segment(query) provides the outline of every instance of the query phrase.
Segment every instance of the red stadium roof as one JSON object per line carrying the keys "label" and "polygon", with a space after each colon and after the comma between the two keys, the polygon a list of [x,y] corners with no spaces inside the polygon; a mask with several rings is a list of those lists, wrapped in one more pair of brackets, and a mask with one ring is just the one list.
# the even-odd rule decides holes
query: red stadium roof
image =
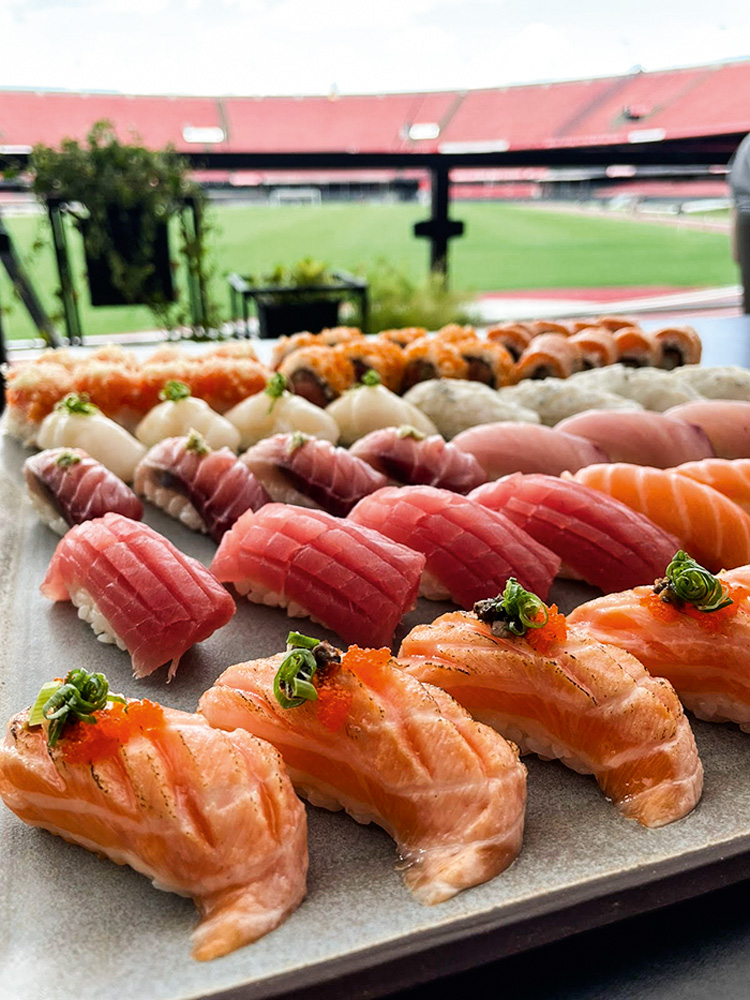
{"label": "red stadium roof", "polygon": [[147,146],[160,147],[171,141],[180,151],[253,152],[397,152],[468,151],[578,147],[720,135],[750,132],[750,61],[702,67],[579,81],[528,85],[476,91],[324,97],[265,97],[261,98],[161,97],[0,90],[0,148],[32,146],[36,141],[56,146],[64,137],[83,138],[95,120],[110,118],[124,139],[136,134]]}

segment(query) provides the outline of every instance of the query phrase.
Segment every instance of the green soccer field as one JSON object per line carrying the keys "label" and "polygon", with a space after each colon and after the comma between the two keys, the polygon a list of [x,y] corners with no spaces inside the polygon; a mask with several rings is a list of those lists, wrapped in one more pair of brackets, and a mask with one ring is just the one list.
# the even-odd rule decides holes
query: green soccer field
{"label": "green soccer field", "polygon": [[[730,257],[728,235],[621,218],[604,218],[534,207],[493,203],[454,203],[451,216],[466,223],[465,237],[451,241],[450,274],[452,287],[478,292],[524,289],[654,286],[709,287],[737,282],[737,271]],[[418,282],[428,274],[429,243],[412,237],[413,223],[428,216],[428,209],[415,204],[346,204],[303,206],[212,207],[211,259],[214,268],[213,295],[229,319],[226,275],[235,270],[245,275],[264,272],[279,263],[291,264],[302,256],[311,256],[348,270],[365,270],[384,258]],[[70,240],[80,295],[79,305],[84,333],[112,333],[153,328],[154,322],[147,309],[132,307],[91,309],[85,287],[79,237],[72,233]],[[51,248],[37,254],[27,270],[49,313],[60,314],[56,272]],[[0,269],[0,303],[7,338],[32,337],[35,330],[21,305],[15,302],[4,270]],[[44,218],[17,217],[4,220],[21,254],[27,256],[35,237],[48,231]]]}

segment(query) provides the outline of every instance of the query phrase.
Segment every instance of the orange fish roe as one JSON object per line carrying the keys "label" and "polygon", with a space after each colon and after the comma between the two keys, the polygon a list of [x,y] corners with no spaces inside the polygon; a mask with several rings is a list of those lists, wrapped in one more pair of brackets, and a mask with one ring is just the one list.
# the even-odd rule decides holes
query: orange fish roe
{"label": "orange fish roe", "polygon": [[154,732],[165,724],[162,706],[145,699],[140,701],[131,701],[126,705],[114,702],[96,714],[97,723],[77,722],[65,730],[59,744],[66,762],[91,764],[99,760],[116,756],[120,748],[138,733]]}
{"label": "orange fish roe", "polygon": [[416,340],[421,339],[427,336],[428,330],[423,327],[409,327],[405,328],[396,328],[380,331],[377,335],[375,339],[379,341],[385,340],[393,343],[402,348]]}
{"label": "orange fish roe", "polygon": [[363,649],[355,645],[347,650],[342,657],[341,666],[349,670],[367,686],[377,690],[385,685],[387,677],[387,667],[391,659],[391,652],[388,648],[372,649]]}
{"label": "orange fish roe", "polygon": [[403,350],[397,345],[385,340],[379,341],[362,339],[342,343],[335,347],[337,354],[346,358],[354,365],[355,377],[359,381],[367,370],[372,369],[379,374],[384,385],[393,392],[400,391],[404,364]]}
{"label": "orange fish roe", "polygon": [[543,655],[548,654],[556,646],[564,641],[567,637],[567,624],[565,615],[559,613],[557,605],[553,604],[548,607],[548,620],[543,627],[535,629],[529,629],[525,636],[528,643],[534,650]]}
{"label": "orange fish roe", "polygon": [[318,719],[329,731],[334,732],[342,728],[348,716],[352,699],[352,692],[338,682],[341,672],[339,667],[335,664],[330,664],[322,675],[316,674],[314,681],[317,691],[318,697],[316,705]]}
{"label": "orange fish roe", "polygon": [[680,607],[670,602],[664,600],[652,590],[639,598],[640,603],[661,623],[666,625],[675,624],[682,620],[683,616],[687,616],[695,620],[707,632],[719,632],[725,624],[731,621],[741,609],[742,602],[747,598],[748,592],[746,588],[725,583],[724,585],[733,603],[724,608],[710,612],[700,611],[691,604],[685,603]]}

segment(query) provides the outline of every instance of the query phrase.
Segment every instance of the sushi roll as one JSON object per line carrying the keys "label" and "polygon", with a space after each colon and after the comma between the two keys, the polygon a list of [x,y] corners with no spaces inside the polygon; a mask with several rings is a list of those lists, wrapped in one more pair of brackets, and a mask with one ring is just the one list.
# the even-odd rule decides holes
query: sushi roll
{"label": "sushi roll", "polygon": [[292,433],[299,432],[336,443],[339,436],[339,426],[327,412],[301,396],[288,391],[286,378],[278,371],[271,379],[263,392],[254,395],[238,404],[225,414],[226,419],[240,431],[240,449],[246,449],[264,438],[280,433]]}
{"label": "sushi roll", "polygon": [[404,355],[402,349],[395,344],[385,341],[370,340],[363,338],[339,344],[335,349],[337,354],[349,360],[354,367],[355,380],[359,382],[367,371],[374,370],[378,374],[383,385],[396,394],[400,391],[404,366]]}
{"label": "sushi roll", "polygon": [[77,607],[79,616],[90,624],[100,641],[114,643],[131,655],[134,677],[143,678],[169,661],[168,680],[174,675],[181,657],[192,645],[205,639],[230,620],[235,611],[234,600],[200,562],[181,553],[168,540],[146,525],[114,513],[74,526],[59,542],[41,586],[41,593],[53,602],[70,601]]}
{"label": "sushi roll", "polygon": [[700,363],[702,353],[702,342],[695,329],[687,325],[678,327],[666,327],[653,332],[653,337],[661,344],[662,352],[661,367],[670,371],[681,366]]}
{"label": "sushi roll", "polygon": [[614,338],[618,354],[618,362],[626,366],[637,368],[647,366],[659,368],[662,363],[662,344],[652,335],[637,327],[624,327],[614,332]]}
{"label": "sushi roll", "polygon": [[520,850],[524,820],[526,775],[515,748],[485,726],[475,722],[453,699],[394,668],[388,649],[349,648],[345,653],[311,637],[290,633],[286,653],[229,667],[200,699],[199,708],[212,725],[230,731],[246,729],[273,744],[281,754],[300,793],[314,805],[333,810],[344,808],[357,822],[380,824],[396,841],[403,880],[419,902],[432,905],[447,900],[463,889],[492,879],[512,862]]}
{"label": "sushi roll", "polygon": [[[305,895],[308,858],[305,810],[296,795],[279,755],[270,745],[241,730],[227,733],[209,725],[203,716],[170,709],[148,700],[127,699],[110,693],[106,677],[75,668],[62,679],[44,685],[34,706],[11,717],[0,751],[0,798],[23,822],[48,831],[120,865],[128,864],[161,889],[193,898],[201,918],[192,935],[192,958],[206,962],[253,942],[279,925],[294,911]],[[87,906],[86,893],[80,892],[81,913]],[[85,920],[97,920],[92,908]]]}
{"label": "sushi roll", "polygon": [[431,379],[417,384],[404,395],[403,400],[423,412],[433,423],[442,436],[449,440],[468,428],[481,424],[505,421],[539,423],[539,416],[534,410],[508,399],[505,394],[507,390],[494,391],[489,386],[463,379]]}
{"label": "sushi roll", "polygon": [[565,335],[560,333],[544,333],[535,337],[521,355],[515,366],[512,381],[519,381],[523,379],[541,379],[549,377],[566,378],[582,368],[582,356],[580,348]]}
{"label": "sushi roll", "polygon": [[499,343],[509,351],[515,363],[519,359],[532,340],[534,335],[529,327],[524,324],[516,323],[512,324],[505,324],[488,328],[486,332],[486,339],[491,343]]}
{"label": "sushi roll", "polygon": [[464,494],[485,481],[484,471],[474,457],[446,442],[441,435],[427,436],[408,425],[398,428],[392,427],[372,432],[359,440],[350,448],[350,454],[366,462],[373,468],[387,478],[389,485],[427,485]]}
{"label": "sushi roll", "polygon": [[604,315],[597,318],[593,325],[607,329],[614,333],[624,328],[641,329],[635,318],[619,315]]}
{"label": "sushi roll", "polygon": [[603,450],[611,462],[624,462],[666,469],[682,463],[714,457],[714,450],[706,433],[698,426],[668,414],[640,411],[609,411],[592,409],[567,418],[556,425],[556,430],[585,438]]}
{"label": "sushi roll", "polygon": [[313,438],[298,433],[276,435],[259,442],[242,455],[240,461],[273,501],[324,510],[335,516],[345,516],[362,497],[386,485],[386,478],[359,458],[342,448],[336,447],[328,441]]}
{"label": "sushi roll", "polygon": [[517,473],[474,489],[468,498],[504,515],[562,560],[566,573],[601,589],[606,593],[651,581],[662,574],[665,566],[678,546],[677,538],[656,525],[643,515],[611,497],[575,482],[547,475]]}
{"label": "sushi roll", "polygon": [[576,481],[611,496],[644,515],[678,539],[681,547],[712,572],[717,572],[724,567],[733,568],[750,563],[750,516],[725,496],[709,486],[672,471],[623,463],[593,464],[576,472],[572,478]]}
{"label": "sushi roll", "polygon": [[56,404],[75,390],[75,374],[64,366],[51,359],[43,363],[23,362],[8,367],[4,374],[6,404],[2,422],[3,432],[29,446],[35,445],[40,427],[45,417],[52,413]]}
{"label": "sushi roll", "polygon": [[582,360],[582,370],[597,368],[616,363],[618,359],[617,347],[612,332],[602,327],[588,327],[570,336],[570,343],[575,345],[580,349]]}
{"label": "sushi roll", "polygon": [[422,381],[438,378],[455,378],[466,379],[468,375],[468,365],[455,344],[443,342],[427,337],[420,340],[415,340],[404,349],[404,367],[402,379],[402,392]]}
{"label": "sushi roll", "polygon": [[395,344],[403,349],[416,340],[426,337],[428,333],[427,329],[423,327],[408,327],[406,328],[397,328],[380,331],[376,336],[376,341],[384,340]]}
{"label": "sushi roll", "polygon": [[213,411],[221,415],[241,401],[263,390],[272,375],[271,371],[263,365],[249,358],[240,358],[209,354],[205,357],[199,356],[191,358],[185,367],[184,374],[172,375],[168,378],[187,383],[193,396],[204,401]]}
{"label": "sushi roll", "polygon": [[750,681],[747,668],[747,651],[750,645],[750,604],[746,567],[720,573],[717,578],[682,552],[678,552],[654,585],[638,587],[587,602],[575,609],[569,617],[577,632],[595,642],[605,642],[633,654],[654,676],[666,678],[674,687],[684,705],[699,718],[711,722],[735,722],[746,732],[750,731]]}
{"label": "sushi roll", "polygon": [[444,326],[435,332],[433,340],[448,344],[457,344],[478,339],[476,329],[472,326],[453,323]]}
{"label": "sushi roll", "polygon": [[117,476],[81,449],[58,448],[43,451],[25,460],[23,469],[28,494],[34,508],[45,524],[58,534],[64,535],[70,526],[99,517],[111,511],[139,521],[143,513],[141,501]]}
{"label": "sushi roll", "polygon": [[135,467],[145,454],[146,448],[122,427],[106,416],[86,397],[73,393],[64,397],[43,421],[36,436],[38,446],[43,450],[61,447],[80,448],[125,482],[132,482]]}
{"label": "sushi roll", "polygon": [[211,571],[219,581],[233,584],[237,592],[256,603],[286,608],[291,617],[309,616],[338,635],[345,642],[373,646],[389,645],[400,619],[415,606],[424,556],[354,522],[337,518],[323,511],[272,503],[255,512],[247,511],[224,536],[211,565]]}
{"label": "sushi roll", "polygon": [[213,451],[195,430],[186,437],[166,438],[150,449],[135,471],[134,486],[136,492],[193,530],[208,533],[217,544],[225,533],[246,509],[255,510],[271,500],[268,493],[243,462],[228,447]]}
{"label": "sushi roll", "polygon": [[664,680],[651,677],[639,660],[617,647],[594,642],[567,623],[554,605],[550,607],[511,580],[502,594],[478,604],[473,613],[453,612],[411,630],[402,644],[397,659],[412,677],[442,688],[474,715],[520,745],[522,752],[535,752],[545,759],[558,759],[577,772],[593,774],[604,795],[627,817],[649,827],[659,827],[682,818],[694,808],[701,796],[703,771],[690,727],[673,688]]}
{"label": "sushi roll", "polygon": [[468,366],[467,375],[468,380],[485,384],[493,388],[497,388],[510,384],[514,377],[514,360],[511,354],[499,343],[494,343],[480,340],[476,337],[470,340],[460,341],[455,344]]}
{"label": "sushi roll", "polygon": [[161,403],[142,418],[135,431],[136,438],[148,447],[152,447],[163,439],[185,436],[194,430],[199,433],[210,448],[227,447],[237,452],[240,444],[240,434],[236,427],[216,412],[203,400],[193,396],[188,385],[178,381],[168,381],[160,394]]}
{"label": "sushi roll", "polygon": [[409,425],[428,435],[436,433],[436,427],[426,415],[407,401],[389,390],[381,384],[379,375],[374,370],[365,373],[361,384],[354,387],[327,407],[327,413],[336,420],[340,431],[340,442],[348,446],[367,434],[384,427]]}
{"label": "sushi roll", "polygon": [[560,559],[504,516],[457,494],[427,486],[386,487],[359,502],[348,516],[349,520],[379,532],[399,543],[424,554],[426,560],[419,595],[435,600],[449,599],[468,610],[476,602],[503,589],[509,577],[514,576],[546,597],[553,579],[560,568]]}
{"label": "sushi roll", "polygon": [[566,470],[576,471],[588,465],[607,461],[607,456],[596,444],[584,438],[543,426],[508,422],[500,422],[472,427],[452,439],[455,446],[473,455],[482,467],[488,480],[493,480],[514,472],[539,473],[558,475]]}
{"label": "sushi roll", "polygon": [[303,348],[319,346],[332,346],[364,338],[359,328],[338,327],[325,329],[317,334],[304,331],[280,338],[272,353],[272,368],[277,369],[283,360],[295,351]]}
{"label": "sushi roll", "polygon": [[529,323],[528,325],[533,335],[538,336],[548,333],[557,333],[567,337],[573,332],[570,324],[565,322],[549,320],[536,320]]}
{"label": "sushi roll", "polygon": [[689,402],[672,407],[666,411],[665,416],[686,421],[705,432],[712,445],[717,457],[728,459],[750,458],[750,402],[739,400],[728,400],[706,399]]}
{"label": "sushi roll", "polygon": [[333,347],[321,345],[302,348],[295,351],[282,360],[277,369],[285,377],[295,393],[308,400],[315,405],[324,408],[354,384],[355,380],[354,366],[348,358],[336,353]]}
{"label": "sushi roll", "polygon": [[575,376],[565,379],[552,377],[536,380],[528,379],[511,386],[500,389],[497,394],[504,404],[522,406],[537,413],[538,421],[552,428],[566,418],[586,410],[642,410],[640,404],[615,393],[602,390]]}

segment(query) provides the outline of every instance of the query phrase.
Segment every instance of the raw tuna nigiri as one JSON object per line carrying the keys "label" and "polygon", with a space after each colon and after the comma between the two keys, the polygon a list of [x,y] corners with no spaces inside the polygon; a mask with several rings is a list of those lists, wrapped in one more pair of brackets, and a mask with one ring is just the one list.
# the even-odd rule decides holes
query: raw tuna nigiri
{"label": "raw tuna nigiri", "polygon": [[[702,769],[690,728],[673,688],[664,680],[652,678],[635,658],[620,649],[595,642],[555,621],[548,639],[545,635],[553,621],[520,637],[509,632],[498,621],[493,624],[467,612],[453,612],[412,630],[403,642],[398,658],[412,676],[443,688],[479,719],[543,758],[557,758],[576,771],[593,774],[601,788],[623,814],[648,826],[660,826],[682,817],[696,805],[702,790]],[[549,619],[562,619],[552,608]]]}
{"label": "raw tuna nigiri", "polygon": [[651,581],[662,573],[679,544],[677,538],[656,525],[645,516],[612,497],[573,481],[545,475],[525,475],[518,473],[479,487],[468,498],[502,513],[535,539],[559,556],[567,568],[589,583],[607,592]]}
{"label": "raw tuna nigiri", "polygon": [[675,688],[684,705],[702,719],[720,722],[731,720],[750,732],[750,582],[744,569],[719,574],[719,579],[732,603],[716,611],[702,611],[686,603],[666,603],[657,588],[645,586],[610,595],[579,605],[568,618],[578,632],[598,642],[610,643],[628,651],[638,658],[653,675],[667,678]]}
{"label": "raw tuna nigiri", "polygon": [[53,601],[73,601],[81,618],[89,622],[102,641],[113,642],[130,653],[135,677],[144,677],[169,660],[169,679],[173,676],[182,655],[195,643],[204,640],[231,618],[235,611],[234,601],[206,568],[196,560],[181,553],[165,538],[147,526],[117,514],[111,513],[72,528],[58,544],[41,587],[43,595]]}
{"label": "raw tuna nigiri", "polygon": [[424,554],[426,561],[419,593],[431,599],[450,599],[468,609],[478,600],[495,594],[504,587],[509,577],[516,576],[528,587],[545,596],[560,566],[560,559],[505,517],[454,493],[425,486],[382,489],[362,500],[351,512],[348,519],[379,532],[396,541]]}
{"label": "raw tuna nigiri", "polygon": [[586,438],[601,448],[612,462],[627,462],[659,468],[670,468],[683,462],[696,461],[714,456],[714,451],[706,434],[701,428],[666,414],[635,411],[612,411],[593,409],[568,417],[556,425],[556,430]]}
{"label": "raw tuna nigiri", "polygon": [[565,470],[574,471],[591,464],[607,461],[607,456],[599,447],[587,439],[539,425],[500,422],[473,427],[457,435],[453,440],[454,445],[474,455],[482,466],[488,479],[496,479],[513,472],[537,472],[556,475]]}
{"label": "raw tuna nigiri", "polygon": [[200,700],[199,708],[213,725],[230,730],[245,728],[272,743],[281,752],[297,790],[315,805],[334,810],[343,808],[360,823],[374,822],[385,828],[397,843],[404,881],[421,902],[434,905],[464,889],[494,877],[511,863],[520,850],[525,806],[525,770],[513,747],[488,728],[476,722],[443,691],[424,685],[391,666],[389,650],[350,648],[343,656],[323,643],[315,651],[328,647],[315,676],[314,700],[298,701],[295,707],[282,708],[274,691],[274,680],[286,654],[229,667]]}
{"label": "raw tuna nigiri", "polygon": [[362,497],[387,484],[386,478],[364,461],[327,441],[296,433],[275,435],[256,444],[241,456],[241,460],[263,486],[273,501],[317,509],[322,509],[336,516],[345,516]]}
{"label": "raw tuna nigiri", "polygon": [[187,437],[166,438],[154,446],[136,468],[134,482],[135,491],[194,530],[206,531],[216,543],[246,509],[255,510],[271,500],[268,493],[244,463],[227,447],[212,451],[199,433],[193,432]]}
{"label": "raw tuna nigiri", "polygon": [[366,462],[387,478],[390,485],[428,485],[464,494],[485,481],[484,472],[474,456],[448,443],[439,435],[426,436],[412,427],[404,426],[400,428],[387,428],[373,432],[358,440],[350,449],[350,454]]}
{"label": "raw tuna nigiri", "polygon": [[729,499],[710,487],[672,471],[621,463],[593,465],[579,471],[573,477],[576,481],[610,495],[636,510],[679,539],[681,546],[703,565],[715,572],[724,567],[732,568],[750,562],[750,517]]}
{"label": "raw tuna nigiri", "polygon": [[308,615],[338,634],[345,641],[381,646],[390,643],[401,617],[415,605],[424,556],[358,524],[320,512],[272,502],[255,513],[247,511],[224,536],[210,568],[220,581],[233,583],[237,591],[256,603],[286,607],[290,616]]}
{"label": "raw tuna nigiri", "polygon": [[[127,712],[117,702],[95,713],[96,723],[73,722],[51,749],[41,726],[30,727],[28,711],[11,718],[0,752],[0,797],[24,822],[51,832],[121,864],[128,864],[152,880],[160,888],[192,897],[202,917],[193,934],[193,958],[203,960],[215,959],[255,940],[280,925],[304,898],[307,866],[306,817],[276,750],[240,729],[227,734],[211,727],[202,716],[168,709],[147,701],[127,700]],[[80,894],[80,907],[86,907],[85,893]]]}
{"label": "raw tuna nigiri", "polygon": [[710,441],[717,457],[729,459],[750,458],[750,402],[741,400],[726,400],[710,399],[684,403],[667,410],[667,416],[675,417],[701,427]]}
{"label": "raw tuna nigiri", "polygon": [[750,459],[737,459],[709,458],[701,461],[686,463],[675,467],[672,471],[707,485],[724,495],[750,514]]}
{"label": "raw tuna nigiri", "polygon": [[24,475],[30,500],[43,521],[62,536],[71,526],[101,516],[110,511],[116,512],[135,520],[140,520],[143,510],[141,502],[129,487],[113,473],[81,449],[60,448],[46,450],[28,458],[24,464]]}

